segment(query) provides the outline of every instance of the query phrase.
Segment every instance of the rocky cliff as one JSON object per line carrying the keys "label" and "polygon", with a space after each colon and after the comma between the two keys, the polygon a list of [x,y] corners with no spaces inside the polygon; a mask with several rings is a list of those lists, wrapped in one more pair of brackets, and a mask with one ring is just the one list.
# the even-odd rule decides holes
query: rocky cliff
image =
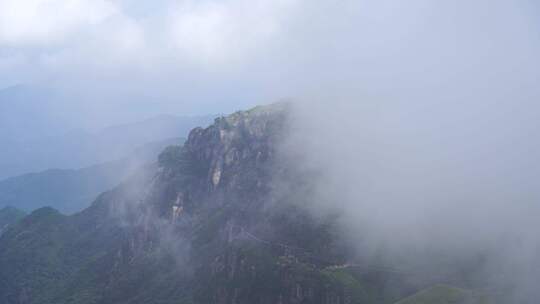
{"label": "rocky cliff", "polygon": [[[286,105],[279,104],[271,107],[260,107],[221,118],[208,128],[195,128],[183,148],[169,148],[160,156],[160,166],[142,206],[152,206],[152,215],[168,222],[174,231],[173,236],[169,232],[167,239],[179,238],[189,250],[182,252],[188,255],[183,262],[191,267],[193,271],[193,300],[198,303],[316,303],[347,303],[346,288],[322,270],[330,264],[343,262],[332,250],[331,225],[327,222],[319,222],[314,220],[294,202],[297,192],[283,192],[278,195],[274,192],[275,178],[285,178],[287,169],[277,161],[279,142],[283,139],[287,118]],[[163,235],[163,226],[158,234]],[[143,222],[155,222],[147,219]]]}
{"label": "rocky cliff", "polygon": [[278,200],[273,194],[273,181],[282,169],[276,161],[278,142],[282,137],[287,119],[286,104],[261,107],[217,119],[212,126],[192,130],[185,145],[169,147],[161,154],[157,165],[115,189],[101,195],[91,207],[68,218],[51,209],[38,210],[7,231],[0,239],[0,302],[8,304],[15,303],[301,303],[339,303],[347,300],[344,287],[321,271],[329,262],[315,259],[311,249],[317,249],[317,256],[330,256],[330,241],[328,225],[314,221],[282,195]]}
{"label": "rocky cliff", "polygon": [[161,153],[157,164],[116,188],[103,194],[86,210],[71,216],[65,216],[50,208],[37,210],[7,230],[0,239],[0,303],[10,304],[115,303],[287,304],[308,303],[333,304],[360,303],[389,303],[417,291],[418,285],[410,284],[400,276],[362,269],[353,272],[347,265],[348,251],[338,236],[334,215],[313,217],[303,206],[309,186],[309,176],[296,171],[293,164],[283,161],[279,153],[280,143],[286,135],[288,116],[286,103],[261,107],[217,119],[212,126],[192,130],[184,147],[171,146]]}

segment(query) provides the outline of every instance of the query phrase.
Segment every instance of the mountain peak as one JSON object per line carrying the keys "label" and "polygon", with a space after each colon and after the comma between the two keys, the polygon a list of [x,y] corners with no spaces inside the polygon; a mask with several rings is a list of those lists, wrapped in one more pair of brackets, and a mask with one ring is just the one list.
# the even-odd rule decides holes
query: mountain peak
{"label": "mountain peak", "polygon": [[[34,303],[18,299],[36,299],[36,303],[67,303],[75,299],[81,304],[104,303],[215,303],[234,304],[273,303],[294,304],[373,303],[373,297],[389,297],[387,303],[393,303],[410,294],[411,286],[399,275],[377,271],[370,277],[363,268],[354,269],[347,263],[350,253],[337,235],[335,217],[320,215],[316,218],[303,207],[309,197],[303,192],[312,176],[283,176],[285,166],[277,156],[278,148],[286,133],[288,104],[277,104],[239,112],[217,119],[209,127],[192,129],[185,146],[171,146],[161,153],[158,167],[100,196],[92,206],[75,215],[65,216],[51,208],[40,208],[0,237],[0,302],[11,304]],[[387,286],[387,279],[392,280],[392,286]],[[412,292],[421,289],[414,285]],[[31,286],[27,290],[19,286]]]}

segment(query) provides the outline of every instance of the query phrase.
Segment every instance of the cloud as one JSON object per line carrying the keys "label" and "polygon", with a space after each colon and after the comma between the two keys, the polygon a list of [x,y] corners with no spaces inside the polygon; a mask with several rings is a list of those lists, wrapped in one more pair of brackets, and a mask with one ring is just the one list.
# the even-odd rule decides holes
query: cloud
{"label": "cloud", "polygon": [[299,1],[271,1],[267,0],[257,1],[233,0],[231,1],[184,1],[174,7],[170,16],[170,28],[174,46],[190,58],[208,64],[222,63],[229,60],[244,56],[251,51],[256,51],[265,46],[266,42],[275,36],[284,33],[283,22],[294,7]]}
{"label": "cloud", "polygon": [[[81,62],[99,62],[92,59],[91,55],[80,50],[103,51],[105,56],[99,56],[105,67],[122,61],[124,57],[133,58],[132,50],[137,52],[138,58],[129,64],[138,65],[158,64],[171,57],[176,65],[188,64],[199,64],[204,67],[209,64],[221,64],[232,60],[236,63],[245,56],[262,48],[274,37],[285,32],[284,22],[300,0],[282,0],[278,1],[260,0],[254,1],[238,0],[216,1],[164,1],[160,3],[161,8],[143,15],[135,9],[132,1],[116,2],[104,0],[97,1],[75,0],[30,0],[26,1],[2,0],[0,4],[0,46],[22,52],[34,57],[39,64],[42,57],[46,64],[63,61],[52,58],[65,56],[69,58],[75,53],[80,53],[81,58],[76,58]],[[114,60],[107,60],[110,55]]]}
{"label": "cloud", "polygon": [[[273,65],[272,61],[280,55],[263,58],[278,49],[289,29],[287,25],[299,12],[303,0],[257,1],[236,0],[218,1],[167,0],[152,2],[126,0],[122,1],[44,0],[22,1],[0,0],[0,61],[12,64],[0,66],[0,75],[11,75],[11,77],[0,77],[0,87],[21,83],[36,83],[55,87],[60,90],[83,91],[99,94],[91,98],[85,93],[83,97],[75,96],[71,99],[91,99],[110,103],[120,99],[132,99],[125,91],[141,95],[140,89],[147,86],[153,87],[150,93],[160,100],[173,99],[173,95],[181,95],[187,98],[206,100],[204,107],[215,98],[209,97],[210,87],[219,95],[221,90],[231,90],[227,83],[253,83],[257,77],[252,80],[244,78],[247,71]],[[251,99],[255,102],[268,101],[269,97],[244,98],[230,95],[221,99]],[[243,92],[264,91],[251,85]],[[264,78],[274,72],[255,72]],[[192,100],[186,108],[196,106]],[[20,63],[16,67],[15,56]]]}
{"label": "cloud", "polygon": [[[537,236],[540,192],[540,167],[536,159],[540,146],[531,135],[539,132],[540,90],[535,84],[540,69],[538,27],[525,2],[487,1],[434,2],[430,1],[383,1],[376,4],[349,4],[356,8],[341,11],[353,12],[354,21],[345,15],[318,32],[320,39],[310,29],[301,37],[311,46],[318,41],[333,42],[320,45],[316,52],[304,52],[308,58],[304,74],[313,84],[295,112],[284,152],[295,164],[312,173],[310,180],[315,184],[313,196],[307,199],[317,213],[338,209],[342,214],[343,225],[362,256],[380,261],[382,250],[395,261],[430,265],[432,269],[440,269],[446,260],[473,259],[481,255],[489,261],[475,264],[484,270],[489,278],[504,277],[499,283],[512,287],[518,297],[532,304],[539,294],[530,282],[536,282],[540,276],[538,269],[540,240]],[[332,10],[313,12],[320,16],[331,16]],[[520,302],[515,298],[508,303]]]}
{"label": "cloud", "polygon": [[[294,0],[226,0],[94,1],[74,0],[24,1],[0,0],[0,67],[0,87],[16,83],[35,82],[83,94],[70,99],[105,104],[145,97],[159,103],[164,111],[208,112],[233,110],[286,97],[322,96],[328,93],[346,95],[353,94],[376,98],[380,92],[413,98],[437,97],[442,88],[445,96],[459,93],[465,95],[467,91],[448,87],[452,83],[477,83],[478,87],[508,80],[507,89],[519,89],[511,74],[521,71],[533,79],[539,69],[534,69],[538,39],[534,39],[535,16],[524,0],[509,4],[504,1],[462,1],[447,3],[419,0],[405,2],[393,0],[374,1]],[[521,84],[529,87],[535,85],[529,82]]]}
{"label": "cloud", "polygon": [[13,0],[1,0],[0,5],[0,45],[15,47],[24,46],[36,47],[43,46],[50,46],[59,43],[66,43],[72,36],[99,24],[117,12],[117,8],[110,2],[102,0],[27,0],[23,1]]}

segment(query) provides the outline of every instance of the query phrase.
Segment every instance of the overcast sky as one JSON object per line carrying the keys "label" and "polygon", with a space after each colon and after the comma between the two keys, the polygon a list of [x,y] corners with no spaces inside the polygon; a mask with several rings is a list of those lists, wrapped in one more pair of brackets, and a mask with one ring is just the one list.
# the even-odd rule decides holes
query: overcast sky
{"label": "overcast sky", "polygon": [[476,0],[472,1],[388,0],[368,1],[358,0],[16,0],[0,0],[0,88],[21,83],[51,87],[70,94],[70,102],[81,104],[83,109],[116,111],[139,107],[157,112],[169,112],[190,114],[227,112],[288,97],[308,99],[312,96],[341,96],[370,103],[373,99],[444,97],[459,87],[464,95],[472,81],[486,87],[503,84],[510,89],[522,91],[524,95],[537,96],[539,28],[538,7],[531,1]]}

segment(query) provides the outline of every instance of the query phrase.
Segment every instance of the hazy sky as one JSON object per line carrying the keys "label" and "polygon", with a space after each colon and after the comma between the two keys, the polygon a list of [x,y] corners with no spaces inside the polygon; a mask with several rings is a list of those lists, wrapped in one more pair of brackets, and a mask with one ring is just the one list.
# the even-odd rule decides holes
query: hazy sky
{"label": "hazy sky", "polygon": [[460,90],[466,95],[473,81],[487,90],[495,83],[537,97],[539,19],[538,8],[533,1],[476,0],[472,1],[387,0],[377,1],[349,0],[158,0],[0,0],[0,87],[21,83],[37,84],[68,92],[70,102],[80,104],[83,111],[117,111],[140,107],[162,112],[191,113],[226,112],[287,97],[332,96],[336,94],[366,100],[399,96],[414,99],[445,98],[461,85],[469,86]]}

